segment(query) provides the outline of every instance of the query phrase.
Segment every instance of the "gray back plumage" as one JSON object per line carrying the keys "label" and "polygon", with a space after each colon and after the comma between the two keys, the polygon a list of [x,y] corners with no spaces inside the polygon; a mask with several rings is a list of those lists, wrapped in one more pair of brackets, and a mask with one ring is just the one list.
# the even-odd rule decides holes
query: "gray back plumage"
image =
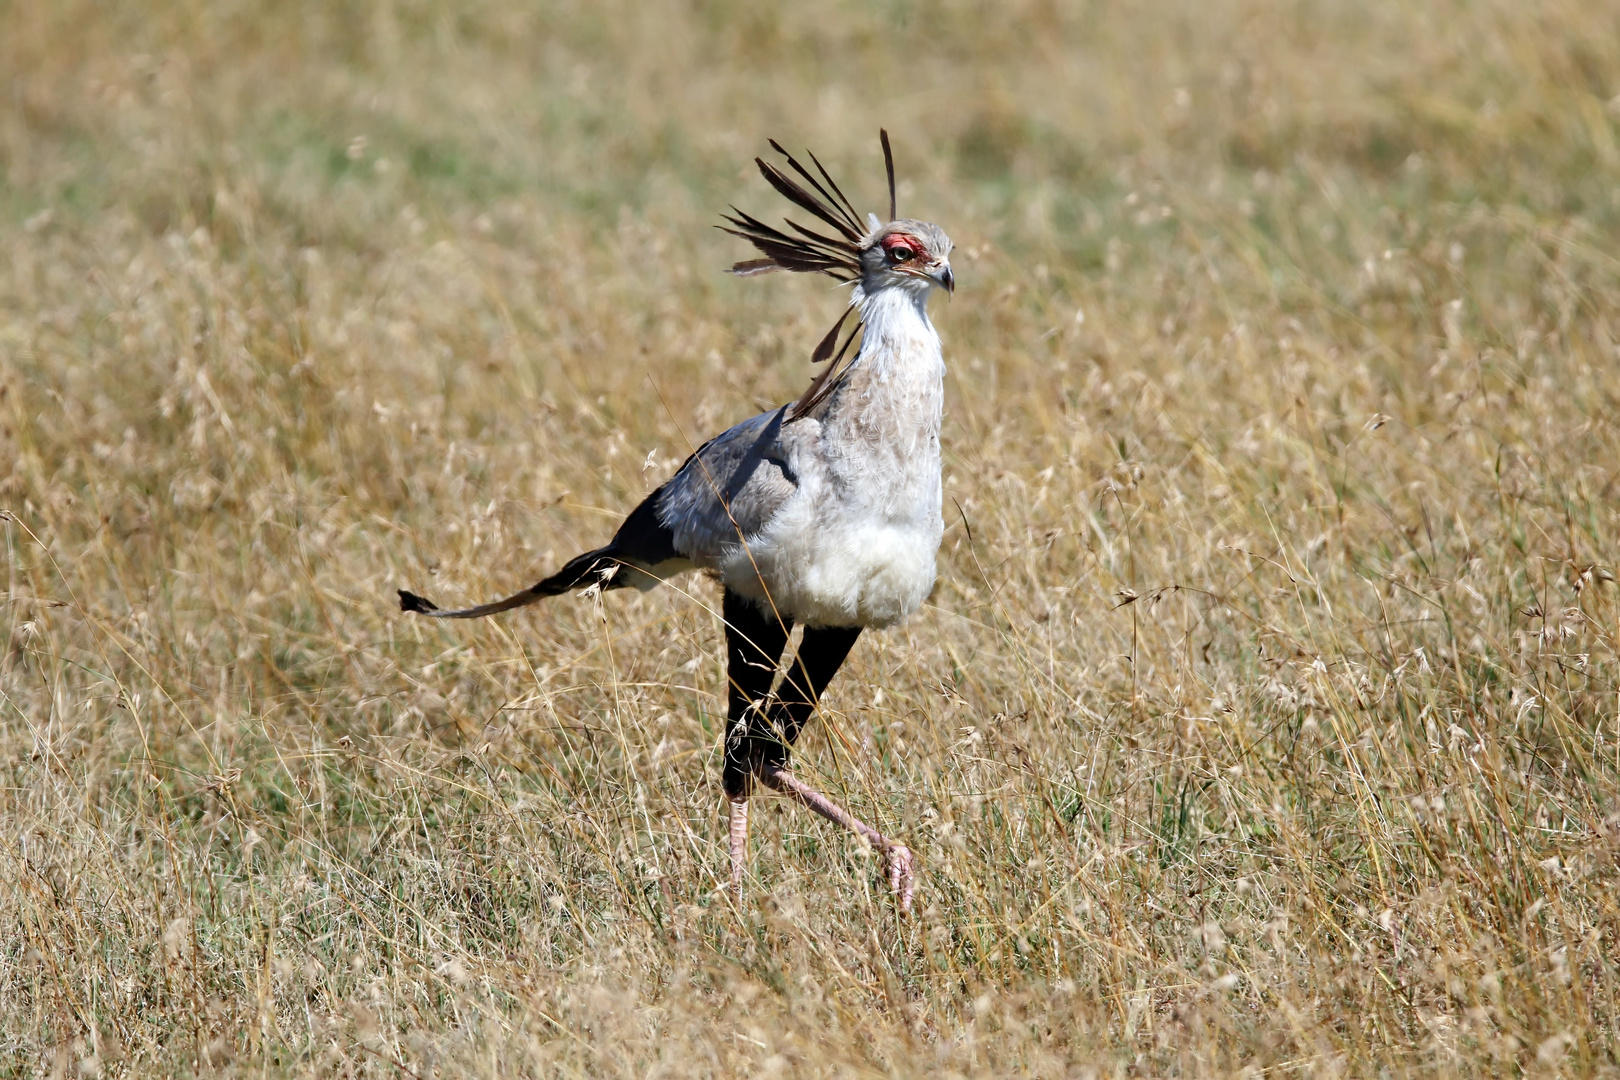
{"label": "gray back plumage", "polygon": [[684,463],[680,470],[654,495],[658,521],[670,532],[675,549],[698,566],[710,564],[730,548],[756,535],[795,488],[797,479],[780,445],[786,406],[747,419],[706,443]]}

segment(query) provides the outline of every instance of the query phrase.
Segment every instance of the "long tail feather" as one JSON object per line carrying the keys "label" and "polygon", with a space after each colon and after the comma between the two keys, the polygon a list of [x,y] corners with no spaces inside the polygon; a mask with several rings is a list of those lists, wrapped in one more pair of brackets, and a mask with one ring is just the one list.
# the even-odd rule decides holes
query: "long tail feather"
{"label": "long tail feather", "polygon": [[521,607],[574,590],[598,584],[611,588],[620,571],[631,568],[614,553],[614,548],[610,545],[575,557],[555,574],[526,589],[499,600],[462,609],[443,610],[430,600],[406,590],[398,590],[401,610],[434,618],[469,619],[480,618]]}
{"label": "long tail feather", "polygon": [[536,593],[531,588],[498,601],[463,609],[447,611],[439,609],[432,601],[406,590],[398,590],[402,611],[425,615],[434,618],[468,619],[484,617],[531,604],[543,599],[547,594]]}

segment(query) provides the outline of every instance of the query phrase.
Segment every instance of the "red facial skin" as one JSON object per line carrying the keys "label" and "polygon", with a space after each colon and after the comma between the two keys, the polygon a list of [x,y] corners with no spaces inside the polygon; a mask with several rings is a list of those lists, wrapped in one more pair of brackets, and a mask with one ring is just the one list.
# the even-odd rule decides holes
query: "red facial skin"
{"label": "red facial skin", "polygon": [[[924,249],[922,244],[914,237],[901,233],[894,233],[884,237],[881,242],[886,254],[890,254],[891,262],[897,266],[905,266],[916,261],[923,255]],[[894,249],[901,247],[908,249],[912,255],[907,260],[896,262],[893,257]]]}

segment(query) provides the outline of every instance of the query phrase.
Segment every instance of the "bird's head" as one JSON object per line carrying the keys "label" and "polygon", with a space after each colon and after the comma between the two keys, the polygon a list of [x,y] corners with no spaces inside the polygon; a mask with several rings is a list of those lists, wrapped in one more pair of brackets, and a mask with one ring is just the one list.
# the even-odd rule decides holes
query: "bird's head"
{"label": "bird's head", "polygon": [[926,293],[936,286],[949,292],[954,292],[954,278],[949,259],[953,244],[942,228],[931,223],[902,218],[877,228],[862,241],[859,250],[862,289],[868,294],[885,288],[903,288]]}
{"label": "bird's head", "polygon": [[814,173],[772,140],[771,146],[785,158],[786,170],[756,157],[757,168],[777,192],[818,220],[809,226],[787,219],[781,229],[735,209],[721,228],[750,242],[762,256],[734,264],[732,272],[745,277],[782,270],[826,274],[842,281],[858,281],[865,294],[896,287],[928,293],[935,286],[954,291],[954,278],[948,259],[953,245],[942,229],[928,222],[897,218],[893,156],[886,131],[881,133],[888,183],[889,211],[887,224],[871,213],[864,220],[814,155],[809,155]]}
{"label": "bird's head", "polygon": [[[786,161],[786,170],[756,157],[761,174],[779,194],[817,219],[809,226],[788,218],[779,229],[735,207],[720,228],[753,244],[760,257],[736,263],[731,271],[742,277],[781,271],[820,273],[857,286],[850,304],[812,352],[811,363],[831,362],[793,406],[790,422],[809,415],[840,381],[835,377],[862,326],[862,299],[892,288],[906,290],[923,303],[934,286],[954,292],[954,278],[948,258],[953,245],[942,229],[931,223],[897,217],[894,159],[886,130],[880,133],[888,181],[889,211],[887,224],[871,213],[863,221],[848,198],[813,154],[809,154],[814,173],[772,140],[771,145]],[[856,325],[846,333],[842,329],[852,315]]]}

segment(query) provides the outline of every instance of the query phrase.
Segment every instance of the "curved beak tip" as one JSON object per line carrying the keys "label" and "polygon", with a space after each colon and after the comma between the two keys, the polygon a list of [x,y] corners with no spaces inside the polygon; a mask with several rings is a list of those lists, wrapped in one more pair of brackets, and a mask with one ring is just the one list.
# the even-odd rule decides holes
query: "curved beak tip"
{"label": "curved beak tip", "polygon": [[941,286],[950,294],[954,294],[955,282],[953,271],[949,265],[945,265],[940,272],[938,279]]}

